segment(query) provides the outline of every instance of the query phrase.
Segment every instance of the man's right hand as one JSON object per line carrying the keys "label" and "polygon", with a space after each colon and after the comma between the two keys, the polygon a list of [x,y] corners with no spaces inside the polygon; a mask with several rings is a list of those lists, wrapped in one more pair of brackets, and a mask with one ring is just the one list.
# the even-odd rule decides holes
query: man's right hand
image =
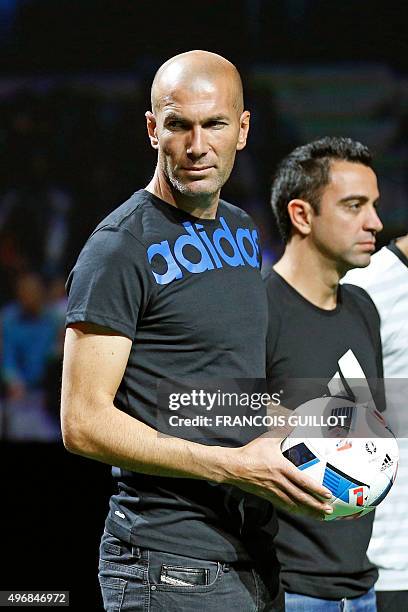
{"label": "man's right hand", "polygon": [[273,437],[267,433],[254,440],[242,447],[231,450],[234,458],[228,468],[229,476],[227,481],[245,491],[268,500],[277,508],[286,511],[320,519],[333,512],[332,508],[327,502],[332,496],[329,490],[304,474],[282,455],[281,448],[282,438]]}

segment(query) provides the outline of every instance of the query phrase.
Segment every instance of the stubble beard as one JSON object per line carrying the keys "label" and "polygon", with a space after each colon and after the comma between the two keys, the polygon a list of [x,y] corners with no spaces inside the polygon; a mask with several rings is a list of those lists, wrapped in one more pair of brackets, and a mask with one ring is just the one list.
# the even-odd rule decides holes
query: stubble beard
{"label": "stubble beard", "polygon": [[178,193],[182,196],[191,199],[196,199],[198,206],[200,201],[204,202],[218,194],[225,181],[219,176],[207,182],[207,187],[196,189],[192,188],[193,183],[197,183],[202,181],[190,181],[184,182],[178,178],[166,168],[165,171],[165,177],[172,190]]}

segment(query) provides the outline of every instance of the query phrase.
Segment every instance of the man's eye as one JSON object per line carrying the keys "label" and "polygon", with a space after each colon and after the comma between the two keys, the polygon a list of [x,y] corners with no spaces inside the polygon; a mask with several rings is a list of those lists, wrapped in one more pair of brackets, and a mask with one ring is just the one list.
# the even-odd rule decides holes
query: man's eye
{"label": "man's eye", "polygon": [[350,202],[348,205],[349,208],[353,210],[359,210],[357,209],[361,208],[361,203],[359,202]]}
{"label": "man's eye", "polygon": [[172,129],[180,129],[184,127],[184,123],[180,120],[171,120],[173,121],[169,121],[166,125],[167,128]]}
{"label": "man's eye", "polygon": [[207,126],[212,128],[216,128],[220,129],[226,125],[228,125],[224,122],[225,121],[216,120],[208,122]]}

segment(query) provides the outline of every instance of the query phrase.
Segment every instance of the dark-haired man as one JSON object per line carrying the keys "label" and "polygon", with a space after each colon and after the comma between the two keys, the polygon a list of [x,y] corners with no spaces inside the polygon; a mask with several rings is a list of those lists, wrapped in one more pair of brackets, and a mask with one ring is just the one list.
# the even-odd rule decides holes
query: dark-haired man
{"label": "dark-haired man", "polygon": [[241,446],[237,437],[224,446],[209,435],[203,444],[181,438],[157,436],[157,384],[164,378],[264,378],[267,323],[266,293],[259,273],[260,257],[257,231],[249,215],[220,199],[220,191],[232,169],[236,152],[245,146],[249,125],[249,112],[244,110],[241,80],[235,66],[217,54],[195,50],[170,59],[158,70],[152,85],[152,111],[146,112],[148,136],[159,157],[152,181],[109,215],[96,229],[82,251],[70,278],[62,396],[62,419],[64,442],[69,450],[113,465],[119,492],[113,495],[102,541],[99,576],[106,609],[207,611],[268,609],[278,581],[270,555],[262,576],[248,547],[258,539],[267,544],[271,537],[261,529],[272,517],[270,502],[318,516],[331,510],[318,496],[327,496],[328,491],[299,473],[282,455],[277,440],[260,438]]}
{"label": "dark-haired man", "polygon": [[[376,234],[383,228],[376,209],[379,196],[376,175],[372,168],[371,155],[366,147],[347,138],[324,138],[295,149],[279,166],[272,188],[272,207],[285,243],[285,252],[266,279],[269,302],[268,363],[268,378],[272,387],[279,385],[283,390],[282,400],[287,407],[294,409],[302,402],[330,393],[331,380],[341,371],[351,379],[360,379],[362,369],[366,379],[374,380],[382,376],[381,351],[378,314],[370,298],[363,290],[349,285],[339,286],[339,280],[350,268],[367,266],[375,247]],[[372,588],[378,572],[365,556],[372,528],[372,515],[367,515],[356,520],[318,523],[312,519],[279,512],[279,531],[276,542],[287,611],[375,611],[375,595]],[[382,401],[381,387],[372,382],[371,390],[379,406]]]}

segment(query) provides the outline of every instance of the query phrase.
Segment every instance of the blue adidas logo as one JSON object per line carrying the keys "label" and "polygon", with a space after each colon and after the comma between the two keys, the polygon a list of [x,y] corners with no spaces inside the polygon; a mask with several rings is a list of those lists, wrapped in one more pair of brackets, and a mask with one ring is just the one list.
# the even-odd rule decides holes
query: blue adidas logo
{"label": "blue adidas logo", "polygon": [[[198,223],[193,224],[189,222],[182,223],[187,233],[178,237],[172,248],[167,240],[150,245],[147,250],[148,260],[152,267],[153,276],[159,285],[165,285],[176,279],[181,279],[183,275],[183,268],[191,273],[196,274],[222,267],[226,264],[233,267],[249,265],[254,268],[260,268],[260,251],[257,231],[244,228],[238,228],[234,236],[224,218],[220,216],[220,227],[214,231],[211,238],[207,234],[203,225]],[[186,257],[184,250],[187,247],[193,248],[198,252],[200,259],[194,263]],[[162,270],[164,262],[168,268],[160,274],[154,268]],[[224,251],[223,244],[227,247],[228,252]]]}

